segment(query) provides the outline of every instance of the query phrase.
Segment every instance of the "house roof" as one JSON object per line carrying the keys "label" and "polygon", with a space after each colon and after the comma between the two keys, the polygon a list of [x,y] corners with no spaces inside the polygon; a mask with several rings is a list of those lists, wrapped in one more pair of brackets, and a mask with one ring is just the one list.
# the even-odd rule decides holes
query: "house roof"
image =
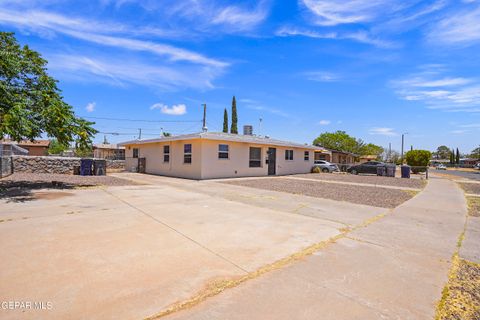
{"label": "house roof", "polygon": [[327,149],[333,153],[338,153],[343,154],[350,155],[354,157],[358,157],[359,155],[349,152],[342,151],[331,149]]}
{"label": "house roof", "polygon": [[120,146],[133,145],[164,142],[175,141],[198,139],[221,141],[227,141],[245,143],[269,145],[275,146],[292,147],[308,149],[314,150],[319,148],[311,145],[292,142],[273,139],[268,137],[252,135],[245,135],[225,133],[215,132],[202,132],[200,133],[196,133],[151,139],[143,140],[135,140],[124,142],[119,144]]}
{"label": "house roof", "polygon": [[0,141],[5,144],[13,144],[24,147],[35,147],[33,146],[42,147],[49,147],[50,143],[50,140],[33,140],[35,141],[24,140],[17,142],[9,139],[5,139]]}

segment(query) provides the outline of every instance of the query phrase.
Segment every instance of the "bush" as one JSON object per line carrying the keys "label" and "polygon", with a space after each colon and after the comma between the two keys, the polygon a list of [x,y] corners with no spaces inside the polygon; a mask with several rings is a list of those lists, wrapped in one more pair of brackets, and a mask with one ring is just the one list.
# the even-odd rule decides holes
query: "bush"
{"label": "bush", "polygon": [[[426,171],[426,168],[428,165],[432,155],[430,151],[424,150],[411,150],[411,151],[406,152],[405,157],[407,164],[413,167],[412,170],[413,173],[417,173]],[[416,167],[425,167],[423,168],[414,168]]]}
{"label": "bush", "polygon": [[320,173],[321,171],[320,167],[316,166],[314,166],[311,171],[313,173]]}

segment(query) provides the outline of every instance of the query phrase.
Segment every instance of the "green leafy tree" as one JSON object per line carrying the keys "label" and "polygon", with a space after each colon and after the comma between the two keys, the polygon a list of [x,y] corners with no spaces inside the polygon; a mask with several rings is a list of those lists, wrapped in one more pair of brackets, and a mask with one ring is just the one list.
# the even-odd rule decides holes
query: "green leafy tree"
{"label": "green leafy tree", "polygon": [[[411,150],[411,151],[406,152],[405,157],[407,164],[413,167],[412,170],[415,173],[421,172],[426,170],[427,165],[428,166],[430,159],[431,161],[432,154],[430,151],[426,150]],[[414,168],[416,167],[426,167],[424,168]]]}
{"label": "green leafy tree", "polygon": [[357,140],[353,137],[349,135],[344,131],[337,131],[332,133],[328,132],[323,133],[316,138],[313,142],[314,145],[318,145],[330,149],[348,152],[354,152],[358,151],[358,144]]}
{"label": "green leafy tree", "polygon": [[473,158],[475,158],[480,159],[480,147],[479,147],[475,148],[475,149],[471,151],[470,157]]}
{"label": "green leafy tree", "polygon": [[458,148],[457,147],[456,152],[455,163],[458,164],[460,164],[460,153]]}
{"label": "green leafy tree", "polygon": [[95,124],[75,116],[72,107],[63,101],[60,91],[57,86],[57,81],[47,74],[47,62],[39,53],[32,50],[27,45],[20,47],[13,33],[5,32],[0,32],[0,138],[8,135],[12,139],[18,141],[25,139],[33,140],[45,133],[50,137],[56,138],[60,144],[66,145],[74,141],[79,148],[85,148],[91,145],[92,138],[98,132],[91,126]]}
{"label": "green leafy tree", "polygon": [[49,141],[51,142],[50,143],[48,151],[49,154],[59,154],[68,149],[68,145],[66,145],[59,143],[57,139],[53,139]]}
{"label": "green leafy tree", "polygon": [[236,101],[235,96],[233,96],[232,103],[232,121],[231,126],[230,133],[237,134],[238,134],[238,123],[237,112]]}
{"label": "green leafy tree", "polygon": [[447,146],[441,145],[443,146],[439,146],[434,154],[435,158],[438,159],[449,159],[451,152],[451,151]]}
{"label": "green leafy tree", "polygon": [[455,153],[453,149],[452,149],[450,153],[450,164],[453,165],[455,164]]}
{"label": "green leafy tree", "polygon": [[226,107],[224,110],[223,130],[224,133],[228,133],[228,115]]}
{"label": "green leafy tree", "polygon": [[362,155],[376,155],[379,159],[384,150],[384,148],[380,146],[371,143],[363,145],[359,149],[359,154]]}

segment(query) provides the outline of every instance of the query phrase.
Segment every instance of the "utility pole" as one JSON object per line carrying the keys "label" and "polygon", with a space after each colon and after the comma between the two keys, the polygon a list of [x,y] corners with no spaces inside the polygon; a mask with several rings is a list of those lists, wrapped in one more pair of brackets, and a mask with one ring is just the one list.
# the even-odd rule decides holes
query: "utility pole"
{"label": "utility pole", "polygon": [[206,104],[202,104],[204,108],[203,113],[203,122],[202,131],[207,133],[208,129],[206,125]]}
{"label": "utility pole", "polygon": [[392,161],[391,160],[391,141],[389,144],[388,158],[388,162]]}
{"label": "utility pole", "polygon": [[404,135],[409,134],[407,133],[402,133],[402,137],[401,150],[401,163],[403,166],[404,160]]}
{"label": "utility pole", "polygon": [[141,128],[137,129],[139,130],[138,140],[141,140],[142,129]]}

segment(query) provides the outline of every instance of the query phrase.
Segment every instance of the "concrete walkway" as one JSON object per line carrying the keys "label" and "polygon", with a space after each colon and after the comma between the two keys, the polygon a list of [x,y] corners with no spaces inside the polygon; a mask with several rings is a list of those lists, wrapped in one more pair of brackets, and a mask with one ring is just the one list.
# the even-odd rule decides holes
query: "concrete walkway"
{"label": "concrete walkway", "polygon": [[169,319],[347,319],[433,319],[437,302],[447,279],[451,258],[457,247],[457,240],[464,228],[467,209],[463,192],[454,182],[445,179],[432,178],[423,192],[395,209],[384,218],[364,228],[355,230],[343,238],[301,261],[251,280],[207,300],[192,308],[170,315]]}

